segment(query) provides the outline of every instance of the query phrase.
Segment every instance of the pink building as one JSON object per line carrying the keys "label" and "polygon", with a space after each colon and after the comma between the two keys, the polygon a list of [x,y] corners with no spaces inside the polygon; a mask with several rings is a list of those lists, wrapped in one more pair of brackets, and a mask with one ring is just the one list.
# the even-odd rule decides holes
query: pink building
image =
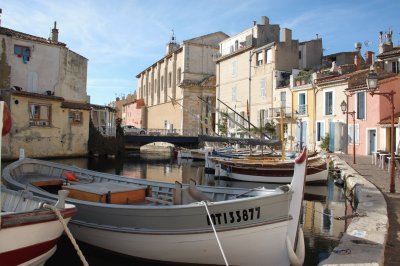
{"label": "pink building", "polygon": [[123,112],[122,117],[123,121],[122,124],[125,125],[132,125],[139,128],[146,128],[146,124],[145,126],[144,123],[145,120],[143,116],[145,113],[142,108],[145,108],[144,100],[142,99],[138,99],[124,104],[123,107]]}
{"label": "pink building", "polygon": [[[364,91],[366,88],[366,79],[368,71],[362,72],[349,87],[346,91],[348,98],[348,106],[347,111],[351,112],[355,111],[355,127],[352,116],[348,114],[348,153],[352,154],[354,142],[355,144],[355,150],[357,155],[368,155],[375,151],[380,150],[390,151],[391,135],[391,104],[386,97],[378,95],[371,96],[371,94]],[[398,120],[400,109],[400,75],[386,72],[381,68],[377,68],[378,78],[378,86],[377,91],[382,92],[389,92],[394,91],[395,121],[395,147],[398,147],[399,137]],[[355,130],[355,140],[353,140],[353,130]]]}

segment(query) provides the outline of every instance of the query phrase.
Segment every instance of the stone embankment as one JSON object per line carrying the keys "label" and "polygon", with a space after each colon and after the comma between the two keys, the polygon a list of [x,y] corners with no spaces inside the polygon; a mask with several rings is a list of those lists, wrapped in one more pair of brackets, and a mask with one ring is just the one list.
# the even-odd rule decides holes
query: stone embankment
{"label": "stone embankment", "polygon": [[361,175],[355,170],[344,160],[333,154],[332,159],[334,163],[334,167],[340,169],[341,178],[343,179],[346,192],[352,195],[356,208],[356,212],[351,221],[339,244],[327,259],[321,262],[320,265],[384,265],[385,257],[385,247],[387,242],[389,223],[387,209],[387,205],[383,194],[376,186]]}

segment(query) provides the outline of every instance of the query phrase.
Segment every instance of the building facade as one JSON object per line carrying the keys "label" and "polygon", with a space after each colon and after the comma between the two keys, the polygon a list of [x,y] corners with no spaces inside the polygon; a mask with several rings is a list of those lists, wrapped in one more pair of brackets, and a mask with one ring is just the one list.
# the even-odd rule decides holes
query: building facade
{"label": "building facade", "polygon": [[90,115],[89,97],[86,92],[87,72],[87,59],[67,48],[66,44],[58,41],[58,30],[55,23],[52,32],[52,37],[47,39],[23,33],[6,28],[0,27],[1,56],[0,65],[1,76],[0,81],[2,98],[9,104],[12,117],[13,126],[9,135],[3,139],[2,148],[3,159],[9,159],[18,158],[20,148],[25,149],[26,156],[35,157],[45,157],[86,155],[88,151],[87,147]]}
{"label": "building facade", "polygon": [[[321,65],[322,55],[322,40],[318,39],[301,43],[297,40],[292,40],[292,31],[288,29],[282,29],[282,40],[280,40],[280,27],[269,23],[269,19],[263,16],[259,25],[255,21],[253,26],[227,39],[220,43],[220,53],[217,62],[217,96],[224,104],[217,102],[217,109],[228,112],[230,119],[227,132],[229,136],[243,136],[248,133],[244,128],[252,128],[247,121],[258,130],[268,124],[276,126],[275,137],[281,138],[281,121],[283,121],[285,134],[288,137],[288,125],[292,123],[292,102],[290,88],[290,79],[293,69],[305,68],[310,69]],[[221,120],[221,116],[217,116],[217,121]]]}
{"label": "building facade", "polygon": [[[137,75],[137,87],[138,99],[143,99],[146,106],[142,111],[142,117],[146,119],[142,124],[148,131],[157,130],[165,130],[169,132],[187,135],[191,135],[200,134],[207,131],[208,126],[213,120],[213,111],[207,105],[215,106],[215,63],[213,60],[214,55],[218,52],[218,43],[227,38],[228,36],[221,32],[217,32],[211,34],[183,41],[181,44],[176,44],[174,36],[169,44],[167,44],[166,55],[155,63]],[[208,104],[204,103],[203,100],[208,101]]]}

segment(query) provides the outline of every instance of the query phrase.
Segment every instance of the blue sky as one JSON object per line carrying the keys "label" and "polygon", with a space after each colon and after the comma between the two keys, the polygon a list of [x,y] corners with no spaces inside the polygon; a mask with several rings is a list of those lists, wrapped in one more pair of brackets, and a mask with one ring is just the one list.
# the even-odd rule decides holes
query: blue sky
{"label": "blue sky", "polygon": [[355,42],[363,42],[362,54],[367,50],[378,52],[379,32],[393,29],[393,42],[395,46],[399,45],[400,25],[400,18],[398,14],[400,7],[400,0],[354,0],[316,1],[238,0],[109,0],[1,0],[0,7],[3,11],[1,18],[1,26],[37,36],[48,38],[55,20],[59,29],[59,40],[67,44],[70,49],[89,59],[88,66],[88,93],[91,97],[91,102],[97,104],[107,104],[118,96],[127,95],[136,89],[136,75],[164,56],[165,46],[170,39],[173,28],[178,42],[221,30],[230,36],[252,26],[253,21],[260,22],[261,16],[268,16],[271,24],[279,24],[281,28],[290,28],[293,32],[293,38],[303,41],[315,38],[317,33],[323,39],[324,55],[344,51],[353,51]]}

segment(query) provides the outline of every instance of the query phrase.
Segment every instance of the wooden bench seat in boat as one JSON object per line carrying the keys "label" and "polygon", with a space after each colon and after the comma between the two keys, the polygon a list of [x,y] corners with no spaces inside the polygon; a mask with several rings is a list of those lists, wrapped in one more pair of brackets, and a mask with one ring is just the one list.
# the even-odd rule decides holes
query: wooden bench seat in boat
{"label": "wooden bench seat in boat", "polygon": [[120,184],[112,182],[101,182],[97,183],[73,184],[61,187],[64,189],[70,191],[68,196],[75,199],[96,202],[115,204],[129,204],[141,202],[145,201],[146,193],[146,186],[139,186],[123,184]]}

